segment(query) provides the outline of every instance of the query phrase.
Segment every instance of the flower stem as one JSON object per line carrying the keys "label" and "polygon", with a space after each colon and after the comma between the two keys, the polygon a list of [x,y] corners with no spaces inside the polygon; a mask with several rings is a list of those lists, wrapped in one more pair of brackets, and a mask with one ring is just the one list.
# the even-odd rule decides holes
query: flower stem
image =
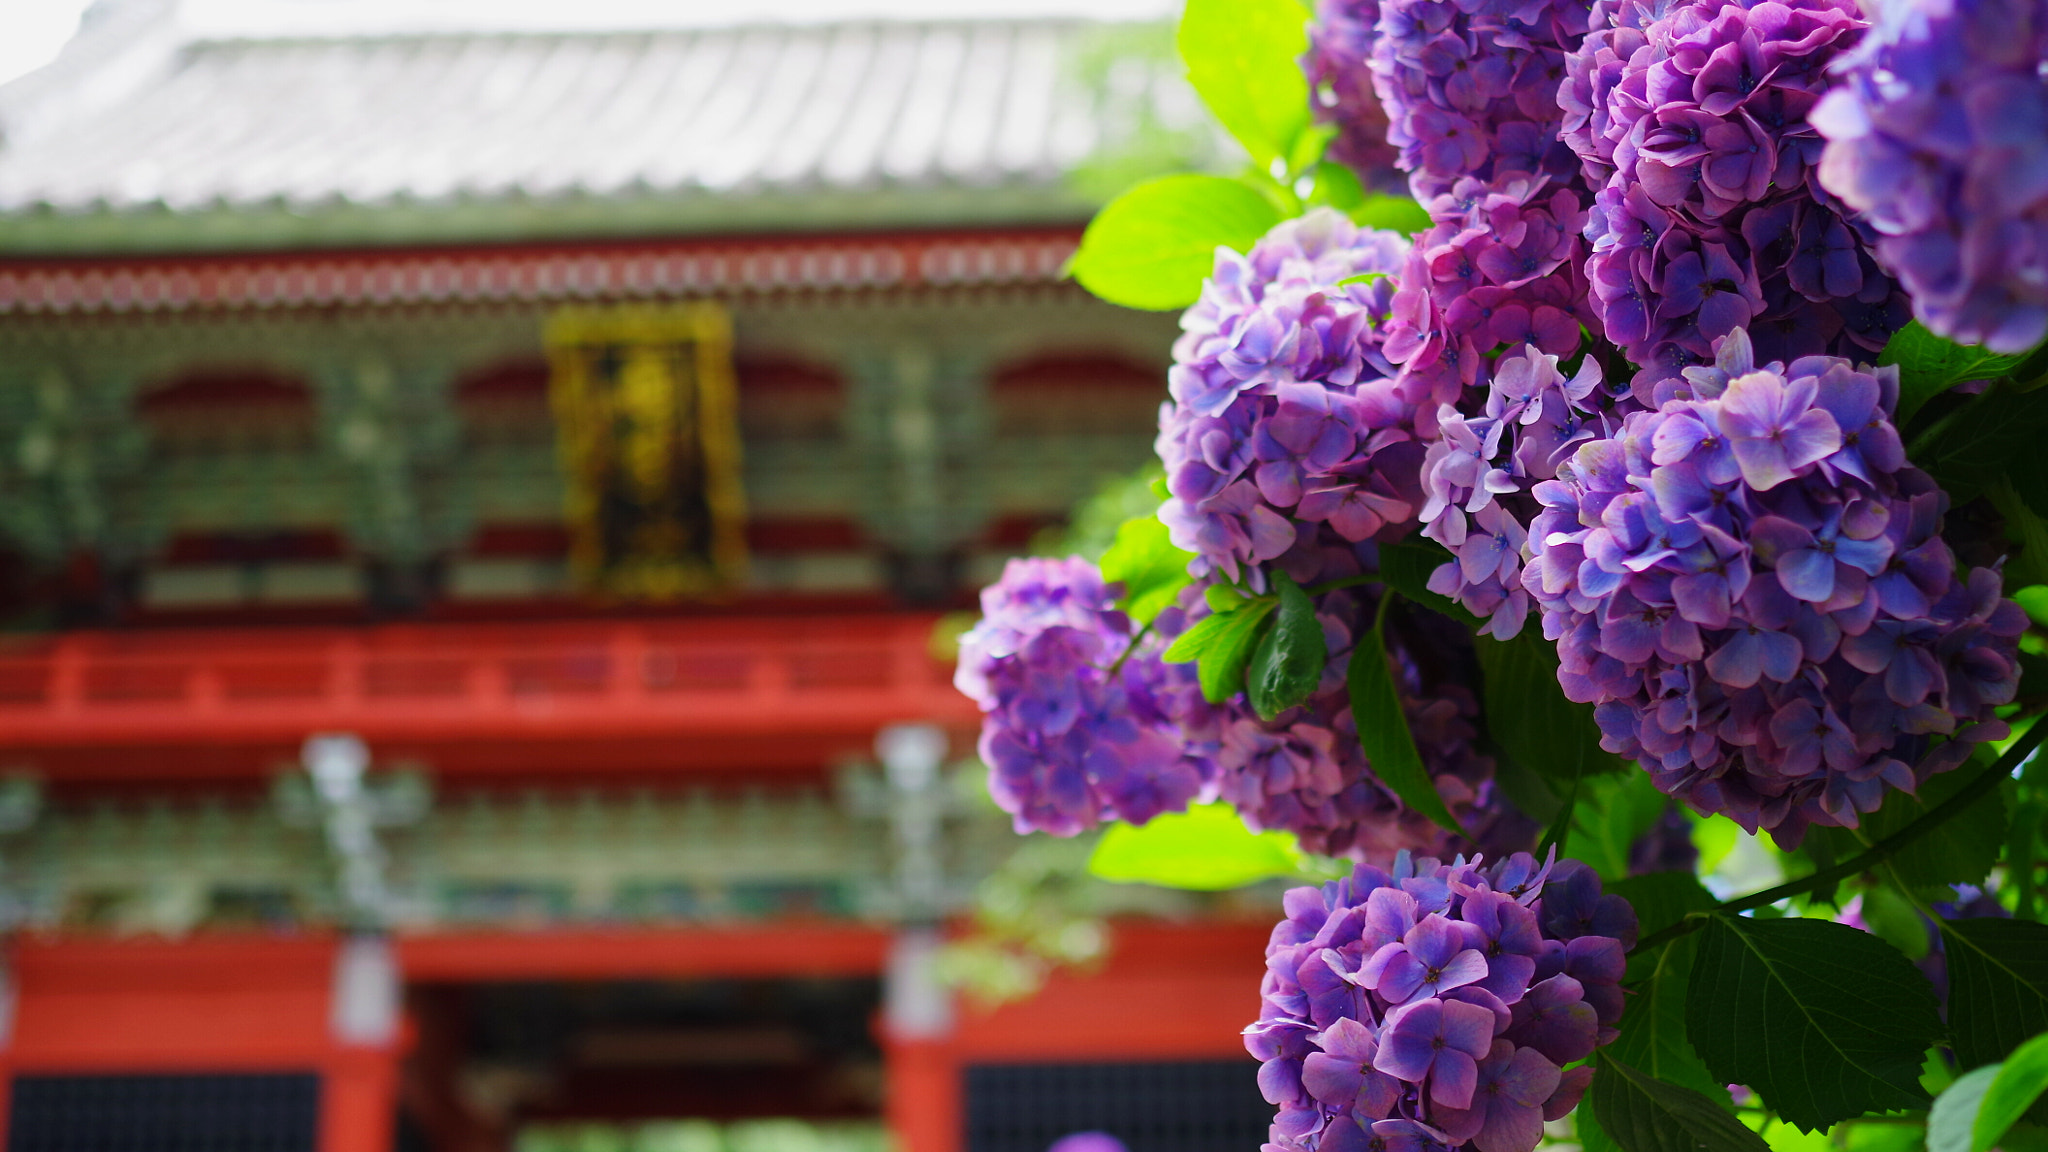
{"label": "flower stem", "polygon": [[1106,671],[1106,676],[1114,678],[1129,657],[1152,630],[1154,622],[1149,620],[1131,639],[1123,651]]}
{"label": "flower stem", "polygon": [[1868,850],[1840,864],[1750,895],[1725,902],[1710,911],[1690,914],[1686,918],[1639,941],[1634,951],[1643,951],[1690,933],[1700,927],[1707,916],[1756,909],[1871,870],[1942,825],[1997,788],[2048,736],[2048,718],[2042,718],[2013,742],[1996,762],[1940,804],[1895,833],[1872,845]]}

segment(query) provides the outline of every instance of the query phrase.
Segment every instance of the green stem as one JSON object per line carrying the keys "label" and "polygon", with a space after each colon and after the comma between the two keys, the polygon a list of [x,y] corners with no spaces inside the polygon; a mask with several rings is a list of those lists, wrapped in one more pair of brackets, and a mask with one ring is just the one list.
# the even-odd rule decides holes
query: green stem
{"label": "green stem", "polygon": [[1864,852],[1840,864],[1750,895],[1725,902],[1709,912],[1689,914],[1685,919],[1638,941],[1635,951],[1644,951],[1699,929],[1708,915],[1754,910],[1870,870],[1927,835],[1994,790],[2048,737],[2048,718],[2042,718],[2011,743],[1998,760],[1945,801]]}
{"label": "green stem", "polygon": [[1131,639],[1128,645],[1107,670],[1106,675],[1113,679],[1126,661],[1152,629],[1154,622],[1149,620]]}

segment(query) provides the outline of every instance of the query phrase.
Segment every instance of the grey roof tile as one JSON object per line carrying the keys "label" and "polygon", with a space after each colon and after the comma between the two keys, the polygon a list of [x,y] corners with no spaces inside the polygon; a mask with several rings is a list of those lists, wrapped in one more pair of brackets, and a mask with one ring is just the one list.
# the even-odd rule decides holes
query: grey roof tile
{"label": "grey roof tile", "polygon": [[[1102,124],[1131,120],[1101,106],[1102,98],[1155,100],[1179,81],[1163,58],[1144,61],[1157,75],[1150,85],[1088,85],[1077,79],[1077,61],[1102,27],[1078,20],[1006,19],[932,22],[869,22],[646,32],[430,34],[283,39],[194,40],[157,54],[155,69],[108,98],[83,98],[98,80],[90,59],[61,61],[57,73],[0,92],[0,217],[37,213],[197,212],[281,204],[290,210],[575,197],[727,197],[1054,185],[1104,145]],[[137,59],[132,36],[120,60]]]}

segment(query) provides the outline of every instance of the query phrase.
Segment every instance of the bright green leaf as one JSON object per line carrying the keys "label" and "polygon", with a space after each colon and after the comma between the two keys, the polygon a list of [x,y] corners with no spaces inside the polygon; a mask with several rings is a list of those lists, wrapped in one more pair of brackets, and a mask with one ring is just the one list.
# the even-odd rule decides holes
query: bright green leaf
{"label": "bright green leaf", "polygon": [[1656,788],[1653,778],[1644,771],[1624,771],[1582,780],[1575,812],[1572,855],[1591,866],[1606,881],[1619,881],[1632,871],[1631,853],[1638,840],[1653,831],[1673,805],[1671,799]]}
{"label": "bright green leaf", "polygon": [[1439,793],[1417,750],[1389,665],[1382,626],[1377,624],[1357,641],[1347,671],[1349,697],[1360,741],[1374,775],[1410,807],[1452,832],[1463,833]]}
{"label": "bright green leaf", "polygon": [[1960,1077],[1937,1097],[1928,1114],[1927,1152],[1972,1152],[1973,1132],[1985,1097],[2002,1066],[1994,1064],[1976,1069]]}
{"label": "bright green leaf", "polygon": [[1205,697],[1210,703],[1222,704],[1244,689],[1245,669],[1251,658],[1261,625],[1279,602],[1272,597],[1261,597],[1248,601],[1235,611],[1204,617],[1179,637],[1162,657],[1169,662],[1198,661],[1198,677]]}
{"label": "bright green leaf", "polygon": [[1928,979],[1892,947],[1868,933],[1828,921],[1795,917],[1767,920],[1715,914],[1701,933],[1687,995],[1687,1036],[1717,1083],[1746,1083],[1785,1120],[1808,1132],[1866,1112],[1925,1106],[1927,1098],[1918,1081],[1923,1052],[1944,1031]]}
{"label": "bright green leaf", "polygon": [[2048,926],[2028,921],[1997,918],[1969,918],[1941,922],[1949,981],[1948,1010],[1956,1057],[1962,1067],[1969,1068],[2003,1059],[2029,1036],[2048,1031]]}
{"label": "bright green leaf", "polygon": [[1089,873],[1106,880],[1203,891],[1228,890],[1273,877],[1296,874],[1299,858],[1292,836],[1280,832],[1252,833],[1229,804],[1196,805],[1186,812],[1161,814],[1141,827],[1118,823],[1108,827],[1089,860]]}
{"label": "bright green leaf", "polygon": [[1765,1142],[1730,1113],[1696,1091],[1658,1080],[1603,1051],[1589,1091],[1589,1101],[1603,1132],[1625,1152],[1769,1152]]}
{"label": "bright green leaf", "polygon": [[1979,346],[1963,346],[1936,335],[1915,319],[1893,336],[1879,355],[1879,366],[1896,365],[1900,368],[1900,393],[1895,422],[1904,427],[1928,399],[1964,381],[1996,378],[2007,373],[2025,358],[2025,354],[2001,355]]}
{"label": "bright green leaf", "polygon": [[1475,642],[1484,677],[1484,703],[1490,735],[1505,752],[1556,785],[1569,781],[1576,775],[1591,776],[1622,772],[1626,766],[1618,757],[1599,748],[1600,733],[1590,705],[1578,704],[1565,698],[1557,682],[1555,649],[1532,629],[1526,629],[1513,640],[1503,642],[1482,636]]}
{"label": "bright green leaf", "polygon": [[1308,201],[1311,206],[1327,206],[1349,215],[1366,203],[1369,195],[1355,172],[1346,166],[1325,159],[1317,164],[1314,171],[1314,179]]}
{"label": "bright green leaf", "polygon": [[1187,0],[1176,37],[1190,83],[1214,115],[1234,135],[1262,170],[1293,157],[1298,137],[1311,128],[1311,106],[1307,82],[1298,62],[1308,48],[1306,28],[1308,14],[1296,0]]}
{"label": "bright green leaf", "polygon": [[1267,630],[1253,655],[1247,687],[1250,701],[1261,719],[1269,720],[1306,699],[1314,691],[1329,659],[1326,639],[1312,600],[1286,572],[1274,572],[1272,579],[1279,602],[1274,626]]}
{"label": "bright green leaf", "polygon": [[1412,198],[1375,193],[1368,196],[1349,213],[1354,222],[1362,226],[1393,231],[1411,236],[1429,228],[1432,223],[1427,210]]}
{"label": "bright green leaf", "polygon": [[1102,558],[1100,566],[1104,581],[1122,583],[1125,589],[1118,603],[1139,624],[1150,623],[1162,609],[1170,605],[1191,579],[1186,568],[1193,555],[1172,545],[1167,528],[1155,515],[1128,519],[1117,530],[1114,542]]}
{"label": "bright green leaf", "polygon": [[1198,298],[1203,281],[1213,270],[1216,249],[1220,246],[1244,253],[1282,217],[1264,196],[1239,180],[1207,175],[1180,174],[1163,177],[1138,185],[1109,203],[1090,221],[1070,270],[1083,287],[1104,300],[1130,308],[1160,311],[1183,309]]}
{"label": "bright green leaf", "polygon": [[1983,1099],[1972,1129],[1971,1152],[1986,1152],[2004,1138],[2010,1130],[2048,1090],[2048,1033],[2044,1033],[2019,1046],[2003,1063]]}

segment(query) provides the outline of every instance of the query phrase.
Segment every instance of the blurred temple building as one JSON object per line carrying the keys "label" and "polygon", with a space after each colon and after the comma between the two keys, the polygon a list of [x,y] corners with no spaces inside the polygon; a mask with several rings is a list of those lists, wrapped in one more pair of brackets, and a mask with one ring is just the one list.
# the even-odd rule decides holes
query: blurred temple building
{"label": "blurred temple building", "polygon": [[1264,928],[1160,896],[1129,899],[1164,915],[1119,922],[1108,963],[996,1011],[975,1011],[936,982],[932,956],[977,883],[1021,843],[970,788],[976,712],[954,689],[934,628],[1010,555],[1105,478],[1147,458],[1173,319],[1103,306],[1060,277],[1093,204],[1137,175],[1222,158],[1175,70],[1167,27],[1035,19],[636,29],[603,23],[605,0],[546,6],[575,28],[354,23],[340,0],[102,0],[55,63],[0,89],[0,868],[0,1078],[9,1152],[123,1148],[319,1152],[689,1149],[695,1152],[1037,1152],[1068,1131],[1111,1130],[1137,1152],[1222,1152],[1264,1130],[1237,1029],[1253,1016]]}

